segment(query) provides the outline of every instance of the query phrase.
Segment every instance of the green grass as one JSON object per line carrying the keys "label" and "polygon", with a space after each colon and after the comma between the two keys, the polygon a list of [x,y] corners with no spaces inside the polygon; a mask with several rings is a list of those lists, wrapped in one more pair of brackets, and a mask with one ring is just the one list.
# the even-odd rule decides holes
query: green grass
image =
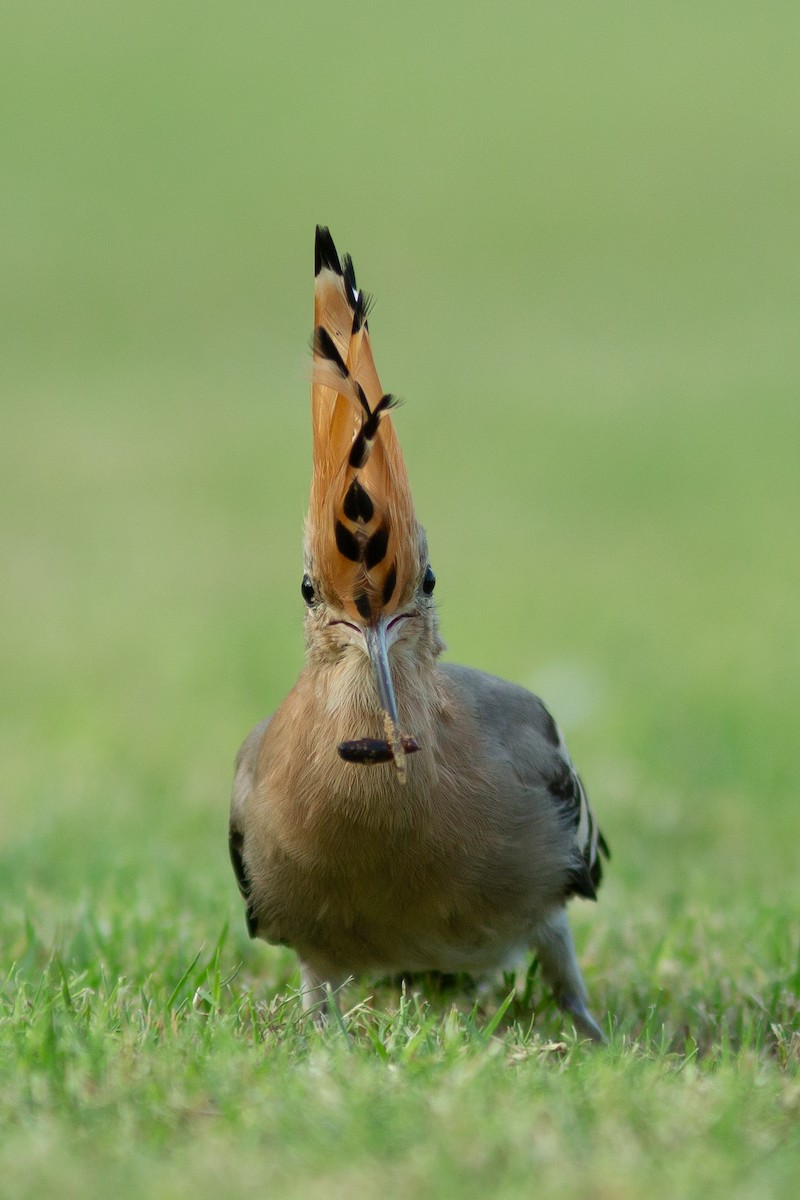
{"label": "green grass", "polygon": [[[793,5],[504,5],[504,9],[303,5],[279,14],[253,5],[91,5],[9,5],[0,46],[0,394],[0,1195],[307,1196],[787,1197],[800,1179],[800,773],[795,746],[800,692],[798,486],[800,163],[796,143],[798,17]],[[578,1045],[534,976],[526,1006],[499,980],[487,990],[407,994],[370,979],[346,989],[343,1022],[320,1033],[301,1020],[293,955],[249,942],[224,843],[232,760],[243,733],[285,695],[301,664],[300,538],[309,477],[308,363],[313,225],[326,221],[377,299],[371,324],[383,385],[407,399],[397,418],[420,516],[427,526],[449,656],[541,689],[563,724],[614,853],[597,906],[573,905],[576,939],[596,1012],[607,1014],[608,1051]]]}

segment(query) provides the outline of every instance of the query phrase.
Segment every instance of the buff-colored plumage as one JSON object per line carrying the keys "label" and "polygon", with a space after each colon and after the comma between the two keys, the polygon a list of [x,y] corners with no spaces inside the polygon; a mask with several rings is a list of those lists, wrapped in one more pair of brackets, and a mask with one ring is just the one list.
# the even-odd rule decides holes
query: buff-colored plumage
{"label": "buff-colored plumage", "polygon": [[341,263],[327,229],[317,229],[313,398],[313,475],[305,544],[306,660],[297,683],[273,716],[251,731],[237,758],[230,821],[230,851],[251,935],[293,946],[300,959],[305,1005],[320,1012],[328,993],[354,974],[425,970],[487,972],[511,965],[533,947],[557,1000],[583,1034],[600,1041],[603,1035],[590,1013],[564,907],[573,894],[594,899],[606,848],[561,734],[543,703],[526,690],[481,672],[438,662],[442,647],[433,592],[435,582],[423,531],[416,521],[405,466],[372,356],[364,303],[349,258]]}

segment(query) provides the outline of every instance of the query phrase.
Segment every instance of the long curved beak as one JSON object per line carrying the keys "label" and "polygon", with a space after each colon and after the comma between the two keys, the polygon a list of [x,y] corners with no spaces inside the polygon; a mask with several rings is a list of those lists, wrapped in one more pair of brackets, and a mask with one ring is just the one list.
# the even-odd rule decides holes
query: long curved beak
{"label": "long curved beak", "polygon": [[386,736],[398,774],[399,782],[406,783],[406,758],[399,731],[399,720],[396,700],[389,662],[385,620],[380,617],[376,623],[365,628],[364,633],[368,652],[374,674],[381,706],[383,710]]}

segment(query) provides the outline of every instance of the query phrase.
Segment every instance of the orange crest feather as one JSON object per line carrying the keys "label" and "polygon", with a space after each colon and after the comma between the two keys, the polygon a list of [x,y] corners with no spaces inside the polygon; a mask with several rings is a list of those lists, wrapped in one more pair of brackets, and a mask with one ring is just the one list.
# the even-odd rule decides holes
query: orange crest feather
{"label": "orange crest feather", "polygon": [[352,261],[346,256],[342,265],[327,227],[317,227],[315,255],[315,310],[314,365],[312,386],[313,472],[305,542],[310,566],[328,601],[362,622],[370,622],[411,600],[421,575],[420,531],[415,518],[407,472],[390,414],[395,399],[382,391],[374,362],[366,320],[367,298],[357,289]]}

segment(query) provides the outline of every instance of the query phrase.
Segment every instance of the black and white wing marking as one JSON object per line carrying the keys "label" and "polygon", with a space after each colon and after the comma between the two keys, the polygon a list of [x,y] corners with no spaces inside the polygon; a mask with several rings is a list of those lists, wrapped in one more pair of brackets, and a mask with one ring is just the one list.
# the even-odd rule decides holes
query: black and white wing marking
{"label": "black and white wing marking", "polygon": [[251,898],[252,886],[245,860],[245,834],[249,801],[253,790],[259,745],[269,722],[268,717],[252,730],[241,747],[236,759],[234,781],[231,799],[228,844],[230,857],[239,890],[245,903],[245,917],[249,936],[254,939],[258,934],[258,921]]}
{"label": "black and white wing marking", "polygon": [[567,896],[575,894],[594,900],[602,878],[602,858],[610,858],[609,848],[596,822],[584,785],[571,760],[562,733],[553,721],[553,727],[558,739],[558,758],[555,768],[546,780],[546,786],[555,803],[562,809],[574,828],[575,854],[568,881]]}
{"label": "black and white wing marking", "polygon": [[244,864],[243,853],[244,835],[231,821],[229,828],[229,838],[228,842],[230,857],[240,892],[245,903],[245,916],[248,933],[251,938],[255,938],[257,934],[257,922],[251,902],[251,883]]}

